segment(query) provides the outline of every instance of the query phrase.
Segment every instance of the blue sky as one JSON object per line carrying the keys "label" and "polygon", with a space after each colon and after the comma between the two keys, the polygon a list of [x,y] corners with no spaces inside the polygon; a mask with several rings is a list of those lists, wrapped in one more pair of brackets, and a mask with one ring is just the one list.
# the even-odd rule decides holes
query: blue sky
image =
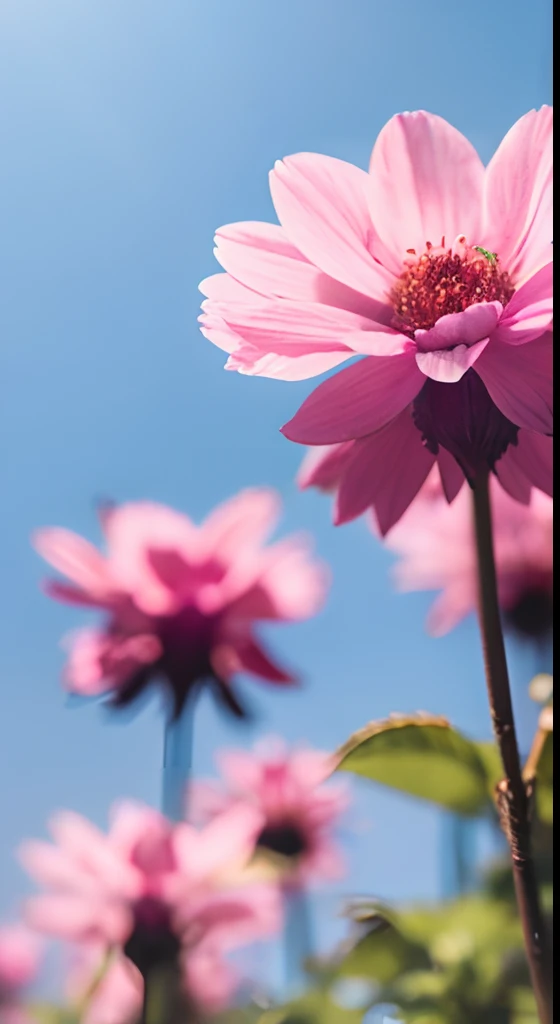
{"label": "blue sky", "polygon": [[[253,0],[49,0],[4,0],[0,7],[0,286],[2,633],[0,652],[0,915],[14,912],[28,886],[12,855],[20,838],[43,834],[48,816],[57,807],[73,807],[102,824],[112,799],[125,795],[157,803],[160,789],[161,721],[154,703],[129,724],[108,723],[98,707],[69,708],[60,687],[60,636],[83,617],[50,602],[38,591],[43,569],[28,540],[38,525],[61,524],[97,539],[94,503],[98,498],[160,500],[199,517],[244,485],[271,484],[286,503],[282,531],[304,528],[315,535],[318,551],[332,566],[335,584],[326,610],[312,622],[274,631],[271,642],[306,678],[298,694],[275,693],[249,683],[243,688],[260,716],[255,725],[240,732],[203,701],[196,721],[195,772],[211,772],[213,749],[224,744],[247,744],[267,730],[330,748],[373,717],[421,708],[445,714],[473,736],[489,735],[481,659],[474,621],[436,642],[423,632],[429,595],[393,595],[386,575],[392,559],[372,538],[364,521],[334,530],[329,500],[311,493],[299,494],[293,482],[302,452],[277,431],[313,386],[239,377],[223,371],[224,356],[198,333],[199,280],[218,269],[212,255],[212,233],[221,224],[244,219],[274,220],[266,177],[276,158],[302,150],[323,152],[366,166],[375,135],[394,112],[422,107],[446,117],[469,137],[486,161],[512,123],[527,110],[551,100],[550,11],[548,0],[472,0],[467,4],[404,0],[283,0],[282,4]],[[438,891],[440,822],[434,811],[370,786],[359,786],[354,825],[361,834],[350,846],[351,879],[320,902],[321,916],[336,909],[337,892],[371,892],[389,898],[435,895]],[[529,658],[514,652],[513,675],[521,710],[520,732],[527,742],[534,714],[522,691],[533,669]]]}

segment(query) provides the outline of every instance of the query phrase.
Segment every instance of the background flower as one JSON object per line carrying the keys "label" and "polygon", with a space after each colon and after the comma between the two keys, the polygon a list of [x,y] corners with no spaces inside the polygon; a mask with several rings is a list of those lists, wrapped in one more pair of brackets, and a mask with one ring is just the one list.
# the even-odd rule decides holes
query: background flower
{"label": "background flower", "polygon": [[[435,636],[446,633],[477,607],[477,577],[471,495],[467,488],[462,489],[451,505],[447,504],[437,477],[432,474],[411,507],[386,538],[386,545],[400,557],[394,573],[395,581],[400,590],[442,590],[429,615],[428,628]],[[550,497],[534,489],[528,506],[514,501],[495,480],[491,480],[491,494],[499,599],[507,624],[526,638],[546,635],[552,624],[552,535],[553,503]]]}
{"label": "background flower", "polygon": [[218,757],[222,779],[221,783],[195,783],[190,796],[192,813],[205,821],[229,807],[248,805],[259,813],[260,820],[255,830],[255,850],[280,858],[290,880],[303,884],[340,877],[344,872],[344,862],[336,838],[336,828],[348,803],[348,792],[341,783],[324,785],[333,769],[332,757],[324,752],[306,748],[288,749],[280,739],[269,738],[260,742],[253,751],[224,751]]}
{"label": "background flower", "polygon": [[244,713],[231,686],[234,675],[245,671],[271,684],[284,685],[295,681],[293,676],[269,657],[253,630],[258,621],[294,621],[312,616],[323,603],[328,585],[326,568],[311,558],[308,541],[298,536],[264,546],[278,518],[279,502],[272,490],[246,490],[216,509],[198,528],[184,515],[158,504],[136,503],[101,510],[108,556],[101,555],[91,544],[69,531],[54,528],[39,530],[34,539],[39,553],[72,582],[48,581],[47,593],[65,602],[104,610],[108,615],[101,629],[84,629],[71,639],[66,678],[69,689],[85,695],[111,692],[113,705],[128,705],[156,678],[163,679],[172,697],[174,715],[179,714],[192,687],[202,681],[210,682],[225,703],[236,715]]}

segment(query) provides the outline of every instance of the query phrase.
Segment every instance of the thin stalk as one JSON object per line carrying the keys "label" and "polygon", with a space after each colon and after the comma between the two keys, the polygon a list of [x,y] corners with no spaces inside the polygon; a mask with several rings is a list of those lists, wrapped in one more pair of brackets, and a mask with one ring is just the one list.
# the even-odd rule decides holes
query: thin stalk
{"label": "thin stalk", "polygon": [[303,887],[299,886],[286,885],[284,890],[285,908],[284,942],[285,954],[285,974],[288,996],[292,996],[305,986],[307,979],[305,964],[312,954],[313,947],[311,929],[311,919],[308,894]]}
{"label": "thin stalk", "polygon": [[187,792],[192,763],[193,732],[195,700],[195,694],[191,693],[177,719],[166,723],[164,738],[162,808],[165,815],[172,821],[179,821],[185,819],[187,799]]}
{"label": "thin stalk", "polygon": [[516,896],[523,929],[526,953],[541,1024],[552,1024],[552,985],[551,962],[540,903],[539,892],[531,847],[530,798],[522,772],[517,741],[497,589],[488,475],[484,474],[476,481],[473,491],[474,520],[478,566],[479,616],[487,686],[493,729],[500,752],[504,774],[497,791],[501,822],[510,847]]}

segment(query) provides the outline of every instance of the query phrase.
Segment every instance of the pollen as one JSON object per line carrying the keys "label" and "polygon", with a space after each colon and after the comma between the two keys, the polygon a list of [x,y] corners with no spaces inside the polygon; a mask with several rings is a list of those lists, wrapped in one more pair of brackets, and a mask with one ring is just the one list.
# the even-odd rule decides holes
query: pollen
{"label": "pollen", "polygon": [[492,260],[483,251],[467,246],[465,236],[459,236],[452,248],[445,249],[445,239],[437,248],[427,241],[424,253],[418,257],[414,250],[409,248],[404,270],[389,296],[395,314],[394,323],[395,328],[412,336],[417,329],[430,329],[442,315],[461,312],[474,303],[498,301],[505,306],[512,296],[515,290],[507,273],[501,269],[498,255],[492,253]]}

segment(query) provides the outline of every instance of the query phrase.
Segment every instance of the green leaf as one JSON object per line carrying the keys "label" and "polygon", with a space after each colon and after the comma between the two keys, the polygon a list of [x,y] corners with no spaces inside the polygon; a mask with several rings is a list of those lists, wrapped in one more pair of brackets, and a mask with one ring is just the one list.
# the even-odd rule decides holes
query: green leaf
{"label": "green leaf", "polygon": [[477,816],[489,808],[487,768],[476,745],[453,728],[445,718],[421,714],[415,716],[393,716],[384,721],[373,722],[353,735],[337,753],[337,770],[352,772],[394,789],[431,802],[463,815]]}
{"label": "green leaf", "polygon": [[48,1004],[41,1003],[31,1005],[26,1007],[26,1021],[28,1018],[30,1024],[80,1024],[79,1017],[76,1012],[65,1009]]}
{"label": "green leaf", "polygon": [[346,1009],[335,1003],[331,996],[326,992],[317,991],[308,993],[296,1000],[282,1007],[266,1011],[257,1024],[362,1024],[364,1013],[364,1009]]}
{"label": "green leaf", "polygon": [[362,929],[365,933],[348,952],[339,963],[338,972],[341,977],[357,977],[375,981],[380,984],[388,984],[400,975],[410,970],[427,969],[430,965],[430,959],[425,947],[404,937],[398,929],[384,917],[379,915]]}

